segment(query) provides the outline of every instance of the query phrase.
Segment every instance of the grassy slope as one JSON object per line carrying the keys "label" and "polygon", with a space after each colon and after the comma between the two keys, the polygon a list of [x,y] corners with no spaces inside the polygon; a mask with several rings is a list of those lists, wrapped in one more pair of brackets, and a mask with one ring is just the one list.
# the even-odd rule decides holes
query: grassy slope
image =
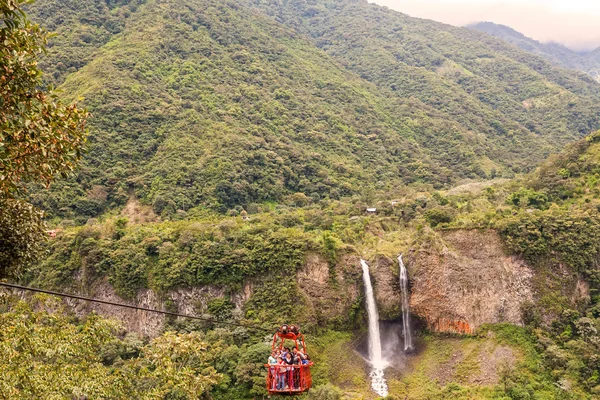
{"label": "grassy slope", "polygon": [[[505,325],[483,327],[481,335],[464,338],[440,335],[425,334],[418,338],[420,349],[418,353],[407,358],[403,367],[390,367],[386,373],[391,399],[490,399],[529,398],[531,394],[540,399],[560,399],[562,395],[553,384],[551,376],[540,367],[542,360],[535,348],[535,339],[521,328]],[[315,386],[330,383],[342,389],[343,399],[373,399],[377,397],[369,388],[368,367],[358,354],[349,350],[353,342],[350,335],[333,332],[310,338],[316,366],[312,370]],[[505,354],[501,358],[496,354]]]}

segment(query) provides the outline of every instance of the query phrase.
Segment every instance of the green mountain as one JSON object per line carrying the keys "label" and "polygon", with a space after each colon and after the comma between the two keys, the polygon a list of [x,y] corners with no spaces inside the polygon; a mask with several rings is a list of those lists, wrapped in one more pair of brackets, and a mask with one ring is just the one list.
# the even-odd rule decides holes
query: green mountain
{"label": "green mountain", "polygon": [[479,22],[468,27],[494,36],[513,44],[527,51],[540,56],[559,66],[584,72],[598,81],[600,78],[600,48],[588,53],[579,53],[557,43],[541,43],[524,35],[517,31],[507,26],[488,22]]}
{"label": "green mountain", "polygon": [[[310,6],[303,2],[285,2],[281,6],[255,1],[281,22],[312,35],[317,45],[364,78],[375,83],[381,88],[391,89],[399,97],[414,97],[434,107],[473,131],[491,136],[505,133],[522,134],[523,127],[531,133],[565,138],[568,130],[587,134],[597,117],[591,114],[581,120],[583,108],[570,115],[568,104],[562,97],[568,93],[594,97],[598,95],[598,86],[592,84],[584,77],[554,68],[538,58],[468,29],[458,28],[431,21],[412,18],[397,12],[362,1],[320,1]],[[566,123],[567,129],[559,134],[557,127]],[[491,116],[498,119],[496,124],[489,122]],[[551,111],[548,107],[559,106],[559,107]]]}
{"label": "green mountain", "polygon": [[530,169],[550,152],[598,127],[600,86],[577,74],[558,69],[542,59],[474,31],[417,19],[363,2],[345,1],[291,2],[189,1],[116,1],[112,2],[41,0],[29,9],[33,18],[58,34],[44,63],[50,81],[58,84],[67,98],[83,97],[94,117],[90,122],[89,151],[76,178],[54,185],[49,192],[32,190],[32,201],[53,215],[83,220],[122,205],[134,194],[158,213],[169,216],[195,209],[225,210],[281,201],[299,191],[314,201],[337,198],[414,183],[428,183],[440,188],[464,178],[507,176]]}
{"label": "green mountain", "polygon": [[[208,398],[219,400],[264,398],[270,335],[280,323],[299,323],[308,340],[313,386],[304,399],[374,399],[368,362],[355,353],[365,346],[367,321],[361,259],[368,261],[385,344],[397,344],[385,353],[397,356],[384,373],[392,399],[595,399],[600,393],[600,133],[586,135],[598,126],[600,86],[583,74],[553,66],[549,61],[481,32],[416,19],[362,1],[156,0],[139,1],[41,0],[28,11],[57,34],[43,63],[48,83],[59,85],[65,98],[81,98],[91,111],[89,151],[76,176],[46,189],[31,187],[30,198],[53,217],[53,237],[44,243],[46,257],[23,270],[19,283],[160,310],[201,316],[199,321],[103,304],[58,301],[47,297],[23,298],[4,293],[0,314],[0,357],[0,394],[7,398]],[[401,346],[402,299],[407,293],[415,336],[415,352],[404,353]],[[399,287],[397,255],[403,253],[409,277],[408,293]],[[534,170],[549,152],[558,153]]]}

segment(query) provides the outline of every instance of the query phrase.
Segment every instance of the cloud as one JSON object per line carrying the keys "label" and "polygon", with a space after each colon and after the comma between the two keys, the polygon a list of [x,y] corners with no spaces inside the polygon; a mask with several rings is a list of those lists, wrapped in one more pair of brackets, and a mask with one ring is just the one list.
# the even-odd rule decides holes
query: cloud
{"label": "cloud", "polygon": [[430,19],[459,26],[463,26],[473,22],[489,21],[509,26],[526,35],[542,42],[556,42],[561,43],[575,50],[590,50],[600,46],[600,0],[578,0],[375,0],[374,2],[415,17]]}

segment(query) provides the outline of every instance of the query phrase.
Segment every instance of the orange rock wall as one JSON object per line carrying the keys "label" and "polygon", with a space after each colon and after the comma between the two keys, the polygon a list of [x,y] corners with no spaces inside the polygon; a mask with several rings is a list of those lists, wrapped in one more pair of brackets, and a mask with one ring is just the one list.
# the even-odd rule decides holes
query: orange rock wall
{"label": "orange rock wall", "polygon": [[411,288],[410,306],[413,313],[426,321],[428,328],[434,331],[464,334],[471,334],[481,325],[487,323],[510,323],[518,325],[522,323],[521,304],[533,300],[533,291],[531,281],[534,272],[523,260],[505,253],[501,239],[494,230],[457,230],[438,233],[428,241],[422,243],[407,257]]}
{"label": "orange rock wall", "polygon": [[474,334],[474,329],[468,322],[461,320],[451,320],[443,318],[438,319],[433,321],[427,321],[428,325],[428,329],[437,332],[443,332],[461,334]]}

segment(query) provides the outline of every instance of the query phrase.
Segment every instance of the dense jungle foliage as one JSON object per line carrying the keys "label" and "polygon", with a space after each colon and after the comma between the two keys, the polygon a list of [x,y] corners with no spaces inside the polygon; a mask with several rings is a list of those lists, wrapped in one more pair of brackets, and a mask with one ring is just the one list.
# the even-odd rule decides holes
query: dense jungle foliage
{"label": "dense jungle foliage", "polygon": [[123,205],[133,193],[165,218],[195,208],[225,212],[233,208],[282,201],[288,196],[300,192],[312,199],[337,199],[372,189],[389,189],[402,184],[429,183],[440,189],[464,178],[508,177],[531,168],[550,152],[598,127],[600,86],[574,73],[552,67],[548,62],[480,33],[411,18],[364,2],[343,1],[235,2],[188,0],[184,2],[40,0],[29,9],[33,18],[57,33],[44,62],[48,81],[61,86],[66,99],[82,96],[91,112],[89,151],[76,178],[53,185],[51,191],[32,190],[31,200],[51,215],[73,219],[78,223]]}
{"label": "dense jungle foliage", "polygon": [[167,333],[147,343],[134,335],[124,335],[116,321],[111,321],[92,315],[82,320],[69,317],[59,301],[47,298],[36,299],[28,305],[3,295],[0,316],[0,353],[2,377],[0,381],[0,396],[12,399],[53,398],[170,399],[197,398],[223,381],[223,375],[214,368],[228,355],[233,356],[238,348],[233,344],[229,334],[214,332],[210,338],[200,332],[186,333]]}

